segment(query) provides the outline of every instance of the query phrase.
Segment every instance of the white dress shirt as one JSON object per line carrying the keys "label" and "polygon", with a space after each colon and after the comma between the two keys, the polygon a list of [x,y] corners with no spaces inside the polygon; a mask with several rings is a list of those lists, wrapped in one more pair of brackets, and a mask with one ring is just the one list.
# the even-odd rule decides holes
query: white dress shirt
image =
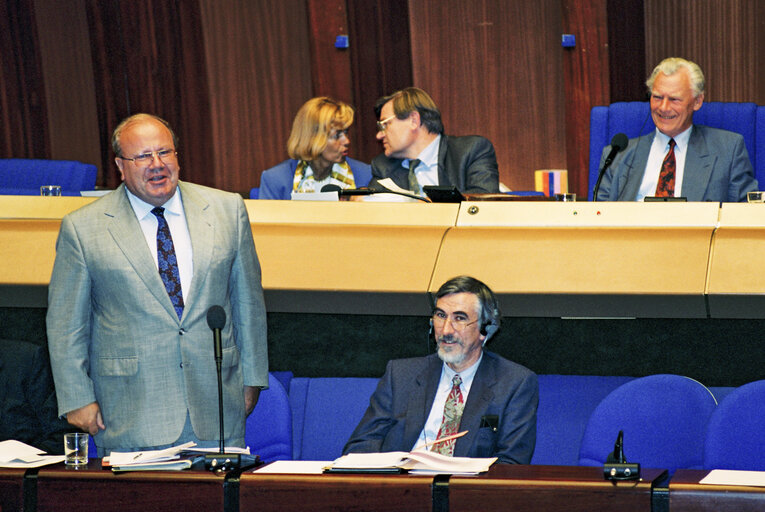
{"label": "white dress shirt", "polygon": [[[669,151],[669,143],[670,137],[664,134],[657,129],[653,141],[649,154],[646,167],[640,188],[636,197],[636,201],[643,201],[646,196],[655,196],[659,177],[664,159]],[[688,129],[674,137],[676,145],[674,150],[676,163],[674,197],[681,197],[685,163],[689,140],[693,126],[692,124]]]}

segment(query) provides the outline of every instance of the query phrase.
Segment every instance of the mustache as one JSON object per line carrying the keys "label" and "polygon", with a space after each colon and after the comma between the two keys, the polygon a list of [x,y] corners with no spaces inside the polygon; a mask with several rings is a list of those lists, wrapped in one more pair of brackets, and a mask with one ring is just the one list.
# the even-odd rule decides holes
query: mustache
{"label": "mustache", "polygon": [[445,334],[437,337],[437,342],[440,343],[444,342],[449,343],[456,343],[461,344],[461,340],[453,334]]}

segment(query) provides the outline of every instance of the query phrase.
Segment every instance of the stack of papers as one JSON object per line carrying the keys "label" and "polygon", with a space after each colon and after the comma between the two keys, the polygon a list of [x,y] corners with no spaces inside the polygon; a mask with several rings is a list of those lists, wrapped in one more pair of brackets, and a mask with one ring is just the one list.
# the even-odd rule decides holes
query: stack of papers
{"label": "stack of papers", "polygon": [[410,452],[358,453],[348,454],[337,459],[327,468],[327,472],[384,472],[400,470],[415,474],[436,474],[473,475],[487,471],[497,459],[496,457],[486,458],[452,457],[429,451],[422,451],[418,450]]}
{"label": "stack of papers", "polygon": [[0,441],[0,467],[7,468],[33,468],[61,462],[66,458],[62,455],[55,455],[57,456],[46,455],[44,451],[16,440]]}
{"label": "stack of papers", "polygon": [[[120,452],[112,451],[110,456],[103,458],[103,466],[109,466],[114,471],[182,470],[190,468],[193,462],[191,458],[181,458],[181,456],[218,452],[219,448],[198,448],[193,441],[161,450],[152,450],[137,452]],[[232,453],[249,454],[249,448],[225,447],[226,453]]]}

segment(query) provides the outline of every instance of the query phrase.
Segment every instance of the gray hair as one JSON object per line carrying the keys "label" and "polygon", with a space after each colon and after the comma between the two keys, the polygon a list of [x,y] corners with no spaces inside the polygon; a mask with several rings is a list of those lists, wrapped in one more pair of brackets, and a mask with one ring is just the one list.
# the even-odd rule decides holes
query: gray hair
{"label": "gray hair", "polygon": [[687,71],[694,97],[697,97],[705,92],[705,80],[704,75],[700,67],[695,63],[679,57],[671,57],[663,60],[656,66],[646,82],[648,88],[648,92],[652,93],[653,86],[656,78],[660,72],[668,76],[672,75],[681,70]]}

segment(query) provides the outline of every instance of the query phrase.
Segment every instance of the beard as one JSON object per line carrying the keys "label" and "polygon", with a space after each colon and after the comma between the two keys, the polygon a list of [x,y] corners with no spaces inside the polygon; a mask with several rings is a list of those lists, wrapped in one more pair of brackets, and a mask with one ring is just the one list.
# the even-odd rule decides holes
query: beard
{"label": "beard", "polygon": [[459,365],[464,362],[468,355],[464,349],[464,345],[461,339],[452,335],[443,335],[437,338],[438,347],[437,354],[438,356],[443,362],[455,365]]}

